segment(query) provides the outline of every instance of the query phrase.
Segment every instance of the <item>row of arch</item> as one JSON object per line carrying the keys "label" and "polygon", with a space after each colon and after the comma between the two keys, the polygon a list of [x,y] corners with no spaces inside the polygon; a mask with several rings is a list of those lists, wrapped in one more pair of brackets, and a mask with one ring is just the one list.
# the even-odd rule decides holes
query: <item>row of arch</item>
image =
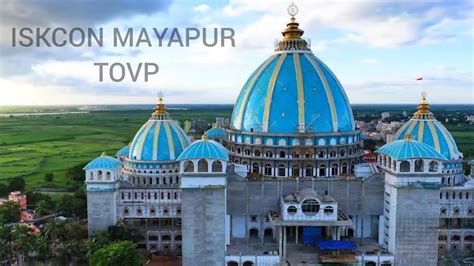
{"label": "row of arch", "polygon": [[205,159],[202,159],[198,160],[196,165],[196,161],[189,160],[184,162],[183,165],[183,172],[203,172],[201,173],[215,172],[222,173],[223,171],[223,164],[221,161],[217,160],[210,161]]}
{"label": "row of arch", "polygon": [[136,191],[132,193],[131,191],[123,191],[119,194],[121,195],[121,199],[122,201],[129,200],[158,200],[158,198],[161,200],[172,200],[176,201],[181,199],[181,193],[176,191],[169,191],[163,192],[165,191],[155,192],[138,192]]}
{"label": "row of arch", "polygon": [[153,174],[157,175],[159,174],[163,175],[168,174],[177,173],[179,172],[178,169],[172,170],[161,170],[163,171],[155,170],[156,171],[150,170],[144,170],[133,168],[125,168],[125,170],[131,173],[142,174]]}
{"label": "row of arch", "polygon": [[[440,192],[440,199],[460,199],[469,199],[471,195],[468,190],[464,192],[462,191],[457,192],[455,191],[447,191],[443,192],[444,191]],[[443,196],[444,194],[444,198]]]}
{"label": "row of arch", "polygon": [[[461,209],[458,207],[454,207],[452,213],[452,214],[456,216],[461,215]],[[474,208],[471,207],[467,209],[466,214],[469,216],[474,216]],[[446,216],[447,214],[447,208],[443,207],[440,210],[440,215],[442,216]]]}
{"label": "row of arch", "polygon": [[347,152],[346,149],[326,151],[318,151],[315,153],[308,151],[302,154],[297,152],[298,151],[289,152],[281,150],[275,152],[271,150],[264,150],[263,152],[259,149],[251,150],[250,148],[246,148],[236,147],[232,146],[230,150],[238,155],[242,155],[252,157],[278,158],[283,159],[298,159],[302,158],[311,159],[337,158],[342,157],[357,155],[360,151],[360,147],[347,148]]}
{"label": "row of arch", "polygon": [[[272,146],[276,145],[279,146],[290,146],[287,144],[291,144],[293,146],[298,146],[302,145],[308,146],[312,146],[316,143],[319,146],[323,146],[330,145],[330,146],[351,144],[359,141],[359,137],[357,136],[353,136],[343,137],[339,137],[339,141],[336,137],[331,137],[328,142],[325,138],[319,138],[316,142],[311,138],[307,138],[303,140],[297,139],[293,139],[289,142],[287,139],[281,138],[276,141],[272,138],[266,138],[264,141],[265,145]],[[233,142],[240,143],[249,144],[262,145],[262,138],[258,137],[254,137],[252,142],[252,136],[245,136],[242,142],[242,136],[230,135],[229,140]],[[303,141],[303,143],[300,142]]]}
{"label": "row of arch", "polygon": [[[177,216],[181,215],[181,208],[179,207],[175,209],[177,210],[173,213],[171,209],[167,207],[157,208],[160,210],[156,210],[158,209],[154,207],[151,207],[149,212],[149,216]],[[136,211],[135,215],[139,217],[144,216],[144,212],[142,208],[138,207]],[[123,216],[130,216],[130,210],[127,206],[123,210]]]}
{"label": "row of arch", "polygon": [[377,158],[377,163],[382,166],[394,171],[405,172],[432,172],[434,173],[439,172],[439,165],[438,161],[432,160],[428,161],[428,160],[419,159],[415,160],[408,160],[398,161],[391,158],[390,156],[380,154]]}
{"label": "row of arch", "polygon": [[179,184],[180,182],[180,178],[177,174],[177,176],[173,176],[155,177],[151,177],[129,176],[128,179],[132,184],[139,185],[168,185]]}
{"label": "row of arch", "polygon": [[[354,161],[350,165],[346,162],[341,163],[343,164],[336,163],[325,165],[327,164],[320,164],[317,168],[312,164],[303,165],[303,169],[298,165],[293,165],[289,168],[287,165],[283,164],[261,163],[255,162],[249,168],[250,172],[260,174],[267,176],[282,176],[280,177],[291,176],[296,177],[298,176],[311,177],[315,176],[320,177],[332,176],[341,175],[345,175],[350,173],[354,167]],[[240,161],[236,159],[235,163],[240,163]],[[247,162],[241,163],[248,166]]]}
{"label": "row of arch", "polygon": [[112,172],[108,171],[105,171],[99,170],[97,171],[89,171],[88,176],[88,180],[91,181],[95,180],[102,181],[102,180],[111,181],[112,179]]}
{"label": "row of arch", "polygon": [[[167,234],[161,235],[161,237],[158,236],[158,235],[151,233],[150,235],[149,233],[148,240],[151,241],[157,241],[161,240],[162,242],[171,241],[172,239],[171,235]],[[182,236],[183,235],[179,234],[175,236],[174,237],[174,241],[182,241]]]}

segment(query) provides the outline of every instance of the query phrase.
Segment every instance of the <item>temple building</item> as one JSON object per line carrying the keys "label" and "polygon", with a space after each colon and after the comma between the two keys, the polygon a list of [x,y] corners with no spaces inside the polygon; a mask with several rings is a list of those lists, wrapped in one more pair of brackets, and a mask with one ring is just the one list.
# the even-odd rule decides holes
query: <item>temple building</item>
{"label": "temple building", "polygon": [[288,10],[291,18],[273,54],[254,71],[244,85],[234,107],[229,128],[213,127],[199,140],[191,141],[179,124],[169,116],[161,94],[152,115],[138,131],[130,144],[124,147],[113,157],[103,154],[85,166],[87,190],[89,235],[122,221],[140,231],[139,247],[159,254],[181,256],[183,265],[289,265],[334,263],[339,264],[364,263],[370,265],[437,265],[440,255],[472,252],[474,248],[474,180],[462,173],[462,155],[450,133],[431,113],[425,93],[414,117],[399,129],[394,140],[375,151],[374,162],[364,162],[360,131],[356,128],[350,104],[342,85],[331,70],[310,49],[296,20],[297,8],[293,4]]}

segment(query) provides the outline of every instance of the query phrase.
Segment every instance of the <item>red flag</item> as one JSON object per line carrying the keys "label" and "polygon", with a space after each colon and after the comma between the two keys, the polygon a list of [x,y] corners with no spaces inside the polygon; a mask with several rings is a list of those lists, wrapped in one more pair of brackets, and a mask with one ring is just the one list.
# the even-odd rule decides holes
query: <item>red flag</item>
{"label": "red flag", "polygon": [[421,77],[416,78],[417,82],[419,80],[423,80],[423,78]]}

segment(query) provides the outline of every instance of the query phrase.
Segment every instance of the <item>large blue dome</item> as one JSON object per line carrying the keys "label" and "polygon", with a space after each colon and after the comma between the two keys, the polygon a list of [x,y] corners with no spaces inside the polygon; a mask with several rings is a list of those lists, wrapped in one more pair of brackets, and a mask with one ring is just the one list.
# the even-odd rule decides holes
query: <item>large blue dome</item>
{"label": "large blue dome", "polygon": [[189,139],[184,131],[175,121],[171,120],[165,111],[161,97],[160,102],[152,116],[140,129],[136,134],[130,146],[129,159],[133,160],[154,161],[165,161],[176,160],[176,159],[190,143]]}
{"label": "large blue dome", "polygon": [[431,146],[438,152],[450,160],[456,160],[462,157],[462,155],[458,148],[454,139],[448,130],[434,117],[429,108],[425,95],[423,95],[422,99],[417,111],[415,112],[413,117],[399,129],[395,135],[395,139],[403,139],[406,135],[410,134],[413,139]]}
{"label": "large blue dome", "polygon": [[245,84],[238,98],[234,108],[230,128],[245,131],[276,133],[316,133],[353,131],[355,127],[351,107],[343,88],[339,81],[331,70],[309,50],[287,50],[277,52],[256,69]]}

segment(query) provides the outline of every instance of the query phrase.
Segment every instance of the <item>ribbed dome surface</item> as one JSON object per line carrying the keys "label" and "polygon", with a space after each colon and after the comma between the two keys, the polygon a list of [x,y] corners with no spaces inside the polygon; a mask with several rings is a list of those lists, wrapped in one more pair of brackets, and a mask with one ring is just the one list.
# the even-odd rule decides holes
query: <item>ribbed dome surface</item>
{"label": "ribbed dome surface", "polygon": [[325,64],[309,51],[286,51],[276,53],[255,70],[243,87],[234,108],[230,128],[245,131],[277,133],[313,133],[351,131],[355,129],[351,107],[343,88],[335,76]]}
{"label": "ribbed dome surface", "polygon": [[193,143],[187,148],[183,152],[179,157],[178,160],[197,159],[216,159],[225,161],[229,161],[228,153],[227,149],[217,142],[213,140],[203,139]]}
{"label": "ribbed dome surface", "polygon": [[116,168],[121,166],[121,162],[115,158],[108,156],[103,153],[101,156],[88,163],[83,169],[83,170],[102,169],[116,169]]}
{"label": "ribbed dome surface", "polygon": [[404,140],[398,140],[388,143],[376,150],[377,154],[378,153],[386,154],[396,160],[411,159],[426,158],[426,159],[430,158],[435,159],[446,160],[446,158],[442,155],[436,151],[430,146],[424,143],[414,140]]}
{"label": "ribbed dome surface", "polygon": [[128,145],[119,150],[116,154],[116,156],[122,157],[123,156],[128,156],[129,154],[130,149],[130,145]]}
{"label": "ribbed dome surface", "polygon": [[225,139],[227,136],[227,134],[224,128],[216,127],[210,129],[204,134],[206,135],[211,139]]}
{"label": "ribbed dome surface", "polygon": [[399,129],[395,135],[395,139],[402,139],[409,134],[414,139],[429,145],[448,159],[452,159],[456,160],[462,157],[462,155],[458,148],[454,139],[451,134],[434,116],[430,109],[426,96],[426,92],[423,92],[421,101],[417,109],[412,118]]}
{"label": "ribbed dome surface", "polygon": [[133,160],[156,161],[162,161],[175,160],[189,144],[189,140],[183,129],[173,120],[159,120],[151,119],[146,122],[136,134],[130,147],[129,158]]}

